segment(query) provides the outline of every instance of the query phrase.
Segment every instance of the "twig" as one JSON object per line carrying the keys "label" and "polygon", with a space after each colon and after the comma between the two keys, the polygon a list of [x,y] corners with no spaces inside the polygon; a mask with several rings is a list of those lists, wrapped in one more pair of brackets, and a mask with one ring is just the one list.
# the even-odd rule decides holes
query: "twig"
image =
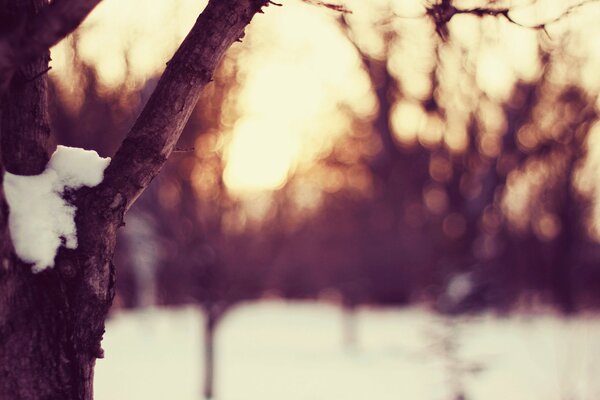
{"label": "twig", "polygon": [[175,153],[181,153],[194,152],[195,150],[195,148],[193,147],[183,148],[177,147],[172,151]]}
{"label": "twig", "polygon": [[325,7],[341,13],[350,14],[353,12],[342,5],[330,3],[319,0],[301,0],[304,2],[313,5]]}
{"label": "twig", "polygon": [[47,68],[37,73],[33,76],[27,79],[27,82],[31,82],[35,80],[41,76],[49,72],[52,68],[53,67],[49,66]]}
{"label": "twig", "polygon": [[436,27],[436,32],[444,41],[448,35],[447,23],[456,15],[461,14],[467,14],[474,15],[478,17],[489,16],[498,16],[503,17],[509,22],[521,27],[543,31],[548,35],[547,26],[557,22],[574,12],[577,9],[588,3],[594,2],[599,0],[584,0],[567,8],[562,14],[548,21],[534,25],[525,25],[513,19],[509,14],[516,9],[506,8],[492,8],[480,7],[468,9],[461,9],[457,8],[452,4],[452,0],[441,0],[440,2],[427,7],[425,15],[432,18]]}

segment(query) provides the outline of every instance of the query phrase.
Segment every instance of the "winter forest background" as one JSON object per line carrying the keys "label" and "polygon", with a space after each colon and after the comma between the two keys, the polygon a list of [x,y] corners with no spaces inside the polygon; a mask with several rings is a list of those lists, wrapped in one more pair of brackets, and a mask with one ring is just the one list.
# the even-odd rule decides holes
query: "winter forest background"
{"label": "winter forest background", "polygon": [[[301,1],[288,0],[253,20],[242,43],[233,46],[200,101],[167,165],[127,216],[117,249],[117,293],[105,340],[106,358],[97,364],[97,397],[101,400],[171,398],[286,399],[481,399],[503,398],[596,399],[600,386],[593,378],[600,365],[598,310],[600,303],[600,126],[598,113],[600,85],[600,5],[593,1],[458,1],[453,4],[468,13],[452,15],[448,22],[432,11],[441,4],[408,0],[346,1],[341,11]],[[53,123],[61,144],[97,150],[102,157],[111,155],[152,90],[163,67],[192,24],[200,6],[193,0],[162,1],[104,0],[72,36],[53,49],[50,77],[57,102],[52,104]],[[487,15],[507,6],[511,12]]]}

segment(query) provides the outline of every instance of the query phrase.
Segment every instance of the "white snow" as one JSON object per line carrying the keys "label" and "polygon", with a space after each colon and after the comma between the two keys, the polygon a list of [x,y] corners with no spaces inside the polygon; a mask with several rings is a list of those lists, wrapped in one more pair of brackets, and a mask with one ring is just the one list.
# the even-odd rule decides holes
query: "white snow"
{"label": "white snow", "polygon": [[[357,347],[352,350],[343,347],[343,313],[339,308],[316,303],[294,303],[260,302],[241,306],[226,316],[217,331],[216,400],[335,400],[390,400],[403,399],[426,400],[448,400],[456,397],[453,391],[459,381],[468,399],[505,400],[559,400],[567,398],[600,399],[600,381],[596,378],[600,367],[600,319],[577,317],[570,320],[563,320],[551,315],[499,317],[490,316],[462,319],[451,323],[420,308],[395,310],[361,309],[357,312]],[[97,362],[95,386],[97,400],[160,400],[164,399],[195,400],[202,398],[202,316],[194,307],[175,310],[150,310],[118,313],[108,322],[104,343],[106,358]],[[444,346],[450,340],[457,342],[456,354],[448,356]],[[462,363],[452,370],[449,358]]]}
{"label": "white snow", "polygon": [[74,219],[76,207],[63,198],[64,192],[69,189],[78,189],[84,186],[93,187],[99,184],[103,178],[104,171],[110,162],[110,158],[102,158],[96,152],[63,146],[58,146],[43,173],[35,176],[18,176],[5,171],[3,187],[9,210],[9,227],[16,254],[21,260],[33,264],[32,271],[39,272],[54,265],[54,259],[61,244],[70,249],[77,248],[77,237]]}

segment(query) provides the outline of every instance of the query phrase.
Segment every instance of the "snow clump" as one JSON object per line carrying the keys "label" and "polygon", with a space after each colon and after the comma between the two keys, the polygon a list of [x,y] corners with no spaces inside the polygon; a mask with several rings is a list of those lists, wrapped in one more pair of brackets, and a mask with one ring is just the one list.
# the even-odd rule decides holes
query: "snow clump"
{"label": "snow clump", "polygon": [[110,162],[110,158],[102,158],[96,152],[63,146],[58,146],[43,173],[33,176],[21,176],[5,172],[3,186],[5,195],[9,208],[9,229],[17,256],[25,262],[33,264],[32,271],[36,273],[54,266],[54,259],[61,244],[70,249],[78,248],[75,220],[76,207],[62,196],[66,191],[78,189],[84,186],[93,187],[101,183],[104,175],[104,171]]}

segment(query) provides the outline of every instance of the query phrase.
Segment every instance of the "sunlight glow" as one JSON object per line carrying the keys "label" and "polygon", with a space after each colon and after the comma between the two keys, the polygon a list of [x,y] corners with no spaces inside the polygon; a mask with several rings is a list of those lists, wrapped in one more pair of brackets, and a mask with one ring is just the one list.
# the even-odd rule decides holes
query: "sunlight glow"
{"label": "sunlight glow", "polygon": [[[376,1],[347,0],[342,3],[354,12],[346,16],[357,47],[370,56],[381,60],[386,50],[384,37],[390,33],[388,69],[398,81],[398,93],[391,93],[393,109],[390,123],[399,142],[406,144],[420,143],[427,147],[443,143],[453,152],[461,152],[469,143],[466,127],[470,118],[467,111],[483,106],[484,136],[478,144],[486,155],[495,156],[501,149],[499,133],[504,130],[506,122],[499,116],[504,110],[485,110],[484,95],[491,101],[507,101],[516,82],[536,79],[542,71],[538,56],[545,47],[558,49],[582,64],[572,69],[556,66],[552,80],[581,82],[590,91],[600,88],[600,47],[597,40],[588,39],[600,35],[600,26],[589,22],[600,15],[597,7],[585,7],[569,16],[571,23],[561,22],[549,26],[550,38],[543,37],[539,31],[519,27],[500,18],[463,15],[453,19],[449,26],[452,40],[446,44],[439,41],[429,20],[422,18],[424,3],[418,0]],[[272,7],[254,19],[242,44],[235,47],[240,87],[232,100],[234,112],[225,116],[224,181],[229,191],[238,194],[281,188],[295,171],[305,171],[331,149],[338,137],[352,133],[351,118],[367,120],[377,113],[377,100],[354,46],[349,41],[339,23],[340,13],[290,0],[282,7]],[[53,49],[52,74],[57,80],[69,107],[76,111],[83,102],[83,79],[77,71],[84,64],[92,66],[99,83],[106,90],[141,90],[148,79],[158,75],[192,25],[206,1],[104,0],[76,33]],[[527,26],[560,15],[569,4],[560,0],[544,0],[514,5],[519,9],[510,15]],[[430,97],[446,107],[444,119],[424,108],[422,102]],[[538,143],[524,129],[518,135],[520,146],[530,147]],[[554,34],[568,32],[562,44],[553,38]],[[385,18],[395,12],[397,19]]]}
{"label": "sunlight glow", "polygon": [[[342,103],[356,115],[368,115],[374,111],[374,100],[355,53],[336,25],[335,14],[328,13],[317,7],[296,3],[290,3],[277,12],[277,18],[265,18],[254,21],[248,33],[248,41],[253,50],[241,55],[241,68],[245,81],[237,104],[242,119],[233,128],[230,146],[226,154],[225,182],[230,191],[237,193],[274,189],[284,184],[289,173],[297,166],[311,162],[331,146],[335,137],[348,132],[347,121],[341,108]],[[311,29],[305,29],[310,24]]]}
{"label": "sunlight glow", "polygon": [[[182,0],[165,2],[158,0],[132,1],[104,0],[94,10],[70,40],[63,41],[52,49],[53,59],[60,59],[69,55],[69,46],[75,46],[81,61],[94,65],[99,81],[108,88],[115,89],[125,81],[131,85],[140,86],[147,79],[163,70],[164,66],[194,22],[198,13],[205,5],[206,1]],[[61,83],[67,85],[69,76],[59,74]],[[52,63],[60,68],[63,62],[56,62]]]}
{"label": "sunlight glow", "polygon": [[267,188],[274,189],[285,183],[288,171],[292,167],[291,162],[299,150],[298,139],[290,135],[291,126],[277,125],[269,125],[269,121],[253,120],[241,120],[234,128],[235,136],[226,154],[229,161],[225,170],[224,177],[225,184],[229,187],[239,190],[247,190]]}

